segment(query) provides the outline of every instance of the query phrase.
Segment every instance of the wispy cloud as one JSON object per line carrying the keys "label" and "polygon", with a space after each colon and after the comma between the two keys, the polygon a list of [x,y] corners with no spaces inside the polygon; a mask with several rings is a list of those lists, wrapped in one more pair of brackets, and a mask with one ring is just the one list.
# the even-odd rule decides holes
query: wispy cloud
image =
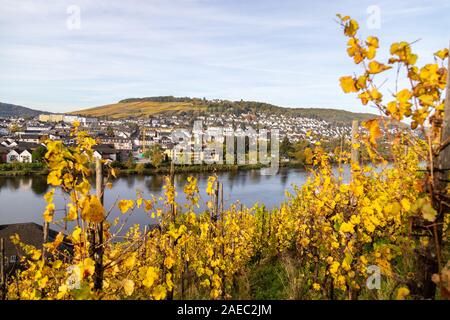
{"label": "wispy cloud", "polygon": [[[63,111],[110,103],[123,98],[166,94],[215,98],[259,100],[285,106],[310,106],[343,108],[355,111],[365,111],[352,96],[341,94],[338,84],[338,77],[356,71],[345,53],[345,41],[334,19],[337,12],[349,14],[360,20],[363,34],[377,34],[383,44],[379,52],[388,52],[387,43],[393,41],[423,39],[414,46],[424,62],[430,61],[432,52],[448,44],[450,15],[448,0],[432,0],[425,4],[418,0],[396,2],[388,1],[324,1],[306,2],[294,0],[271,1],[267,0],[153,0],[149,1],[139,0],[60,0],[0,0],[0,101],[47,108],[53,111]],[[380,30],[368,30],[365,22],[368,16],[366,10],[369,5],[378,5],[381,10],[382,25]],[[69,5],[78,5],[81,11],[81,30],[71,30],[66,27]]]}

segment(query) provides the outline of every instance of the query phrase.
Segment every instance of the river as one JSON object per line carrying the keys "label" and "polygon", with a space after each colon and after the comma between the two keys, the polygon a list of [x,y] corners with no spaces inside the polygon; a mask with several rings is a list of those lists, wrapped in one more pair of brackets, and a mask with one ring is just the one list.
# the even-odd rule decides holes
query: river
{"label": "river", "polygon": [[[282,168],[277,175],[265,175],[259,170],[253,170],[218,173],[218,178],[224,187],[224,202],[226,207],[239,200],[242,204],[249,207],[257,203],[263,204],[268,208],[273,208],[286,200],[285,191],[293,191],[293,185],[301,186],[306,180],[308,174],[302,169]],[[46,182],[46,176],[35,176],[31,177],[0,177],[0,224],[32,222],[43,224],[42,214],[47,206],[42,196],[50,189]],[[151,194],[158,198],[163,194],[164,177],[159,175],[151,176],[144,176],[135,175],[120,177],[114,181],[111,189],[107,189],[105,193],[105,208],[109,210],[117,199],[135,199],[137,190],[142,192],[144,198],[149,199]],[[128,218],[127,225],[138,224],[143,225],[157,222],[146,215],[142,208],[137,210]],[[200,203],[204,203],[208,198],[205,191],[209,173],[195,173],[194,175],[198,180],[201,198]],[[175,179],[175,184],[178,190],[177,201],[182,204],[186,202],[182,189],[186,182],[187,174],[176,174]],[[61,193],[56,192],[55,201],[56,209],[64,208],[65,201]],[[111,211],[110,217],[114,218],[121,214],[116,205]],[[57,212],[56,218],[63,213]]]}

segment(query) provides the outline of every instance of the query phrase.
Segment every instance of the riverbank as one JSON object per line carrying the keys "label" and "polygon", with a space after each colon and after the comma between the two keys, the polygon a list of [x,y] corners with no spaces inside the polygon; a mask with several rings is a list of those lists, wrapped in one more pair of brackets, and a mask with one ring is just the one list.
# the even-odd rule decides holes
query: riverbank
{"label": "riverbank", "polygon": [[[177,174],[202,173],[227,172],[249,170],[258,170],[269,166],[259,164],[237,165],[228,165],[224,164],[220,165],[214,164],[205,165],[178,165],[174,167],[174,172]],[[13,164],[0,164],[0,177],[41,176],[48,174],[48,170],[43,163],[17,163]],[[139,175],[147,176],[154,175],[165,175],[170,173],[170,166],[163,166],[156,168],[139,167],[137,164],[132,168],[128,168],[124,167],[116,168],[118,176]],[[304,164],[299,163],[290,162],[281,164],[280,167],[293,168],[304,168]]]}
{"label": "riverbank", "polygon": [[[270,166],[259,164],[236,165],[218,164],[205,164],[201,165],[176,165],[174,168],[174,174],[193,173],[200,173],[229,172],[238,171],[253,170],[257,170],[268,167]],[[129,168],[118,168],[118,175],[126,176],[127,175],[142,175],[146,176],[151,175],[165,175],[170,173],[170,165],[154,168],[147,168],[145,167],[141,168],[137,166],[131,169]],[[281,167],[292,168],[304,168],[303,164],[290,162],[292,163],[285,163],[279,166]]]}
{"label": "riverbank", "polygon": [[48,174],[48,170],[45,165],[46,164],[40,163],[2,163],[0,166],[0,176],[5,177],[27,176],[46,175]]}

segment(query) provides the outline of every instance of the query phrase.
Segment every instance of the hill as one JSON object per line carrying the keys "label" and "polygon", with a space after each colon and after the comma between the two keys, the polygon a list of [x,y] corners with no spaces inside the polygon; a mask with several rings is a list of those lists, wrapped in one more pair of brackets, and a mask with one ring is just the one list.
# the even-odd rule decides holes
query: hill
{"label": "hill", "polygon": [[146,117],[161,114],[171,115],[176,114],[196,114],[200,115],[223,114],[233,114],[238,115],[244,113],[257,114],[263,112],[277,115],[282,114],[290,116],[297,116],[322,120],[338,124],[349,124],[353,119],[362,120],[366,120],[376,117],[376,115],[367,113],[355,113],[347,111],[335,109],[311,108],[285,108],[262,102],[248,101],[209,100],[196,98],[165,96],[159,97],[133,98],[122,100],[117,103],[71,112],[72,114],[95,117],[104,117],[116,119],[127,118]]}
{"label": "hill", "polygon": [[49,114],[50,112],[43,111],[32,109],[25,107],[12,104],[4,103],[0,103],[0,117],[32,117],[36,116],[40,114]]}
{"label": "hill", "polygon": [[187,102],[164,102],[142,101],[120,101],[120,102],[87,109],[73,112],[71,114],[93,117],[106,117],[114,119],[143,117],[151,116],[156,114],[185,112],[198,111],[204,111],[205,108],[195,106],[191,103]]}

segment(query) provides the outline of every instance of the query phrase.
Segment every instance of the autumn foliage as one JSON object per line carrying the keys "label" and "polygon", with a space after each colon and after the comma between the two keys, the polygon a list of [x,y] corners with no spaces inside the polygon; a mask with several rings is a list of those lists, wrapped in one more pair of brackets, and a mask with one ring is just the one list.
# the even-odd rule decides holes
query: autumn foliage
{"label": "autumn foliage", "polygon": [[[357,66],[361,66],[361,74],[341,77],[340,83],[344,93],[356,93],[362,104],[375,106],[383,117],[365,122],[357,143],[350,147],[356,150],[366,149],[372,161],[366,164],[350,162],[350,154],[339,148],[332,155],[325,152],[318,142],[310,157],[313,167],[305,184],[296,188],[278,208],[268,211],[261,207],[246,208],[236,204],[225,209],[219,201],[219,182],[215,176],[209,177],[207,191],[209,199],[200,199],[196,178],[190,177],[181,191],[175,189],[171,179],[167,178],[164,197],[158,199],[139,193],[132,199],[118,199],[114,204],[123,215],[113,221],[108,219],[111,208],[104,208],[98,192],[93,193],[91,184],[94,140],[74,126],[72,133],[77,142],[75,146],[66,146],[56,141],[49,141],[46,157],[49,168],[48,183],[55,188],[45,195],[47,207],[43,215],[45,221],[61,228],[61,232],[53,242],[46,243],[43,250],[23,244],[17,236],[12,240],[26,253],[20,258],[24,266],[8,283],[8,299],[209,299],[254,298],[256,290],[250,280],[255,272],[261,272],[263,278],[269,276],[265,268],[274,264],[281,265],[286,283],[281,296],[293,299],[420,299],[429,296],[423,289],[437,285],[439,289],[431,298],[449,298],[450,265],[445,263],[448,259],[448,208],[444,204],[448,188],[437,185],[435,167],[440,151],[444,149],[441,139],[447,71],[443,63],[448,57],[448,49],[435,52],[436,62],[419,68],[410,43],[402,42],[392,44],[388,62],[375,61],[379,47],[379,39],[371,36],[362,41],[358,36],[358,23],[349,17],[338,15],[347,39],[347,53]],[[377,76],[394,68],[401,69],[409,84],[409,88],[398,88],[387,97],[376,84]],[[151,230],[136,225],[124,232],[127,217],[137,208],[143,208],[150,217],[158,218],[159,224]],[[378,139],[389,140],[394,161],[389,164],[377,151]],[[369,272],[374,265],[381,271],[381,289],[368,288]],[[102,187],[105,193],[117,173],[109,167]],[[175,202],[176,194],[182,191],[189,203],[183,207]],[[410,119],[410,128],[389,129],[403,119]],[[65,208],[56,208],[53,200],[56,195],[66,198]],[[351,180],[345,181],[343,169],[350,166]],[[206,202],[207,211],[196,213],[201,201]],[[424,275],[424,267],[432,265],[434,272]],[[426,263],[419,257],[437,257]]]}

